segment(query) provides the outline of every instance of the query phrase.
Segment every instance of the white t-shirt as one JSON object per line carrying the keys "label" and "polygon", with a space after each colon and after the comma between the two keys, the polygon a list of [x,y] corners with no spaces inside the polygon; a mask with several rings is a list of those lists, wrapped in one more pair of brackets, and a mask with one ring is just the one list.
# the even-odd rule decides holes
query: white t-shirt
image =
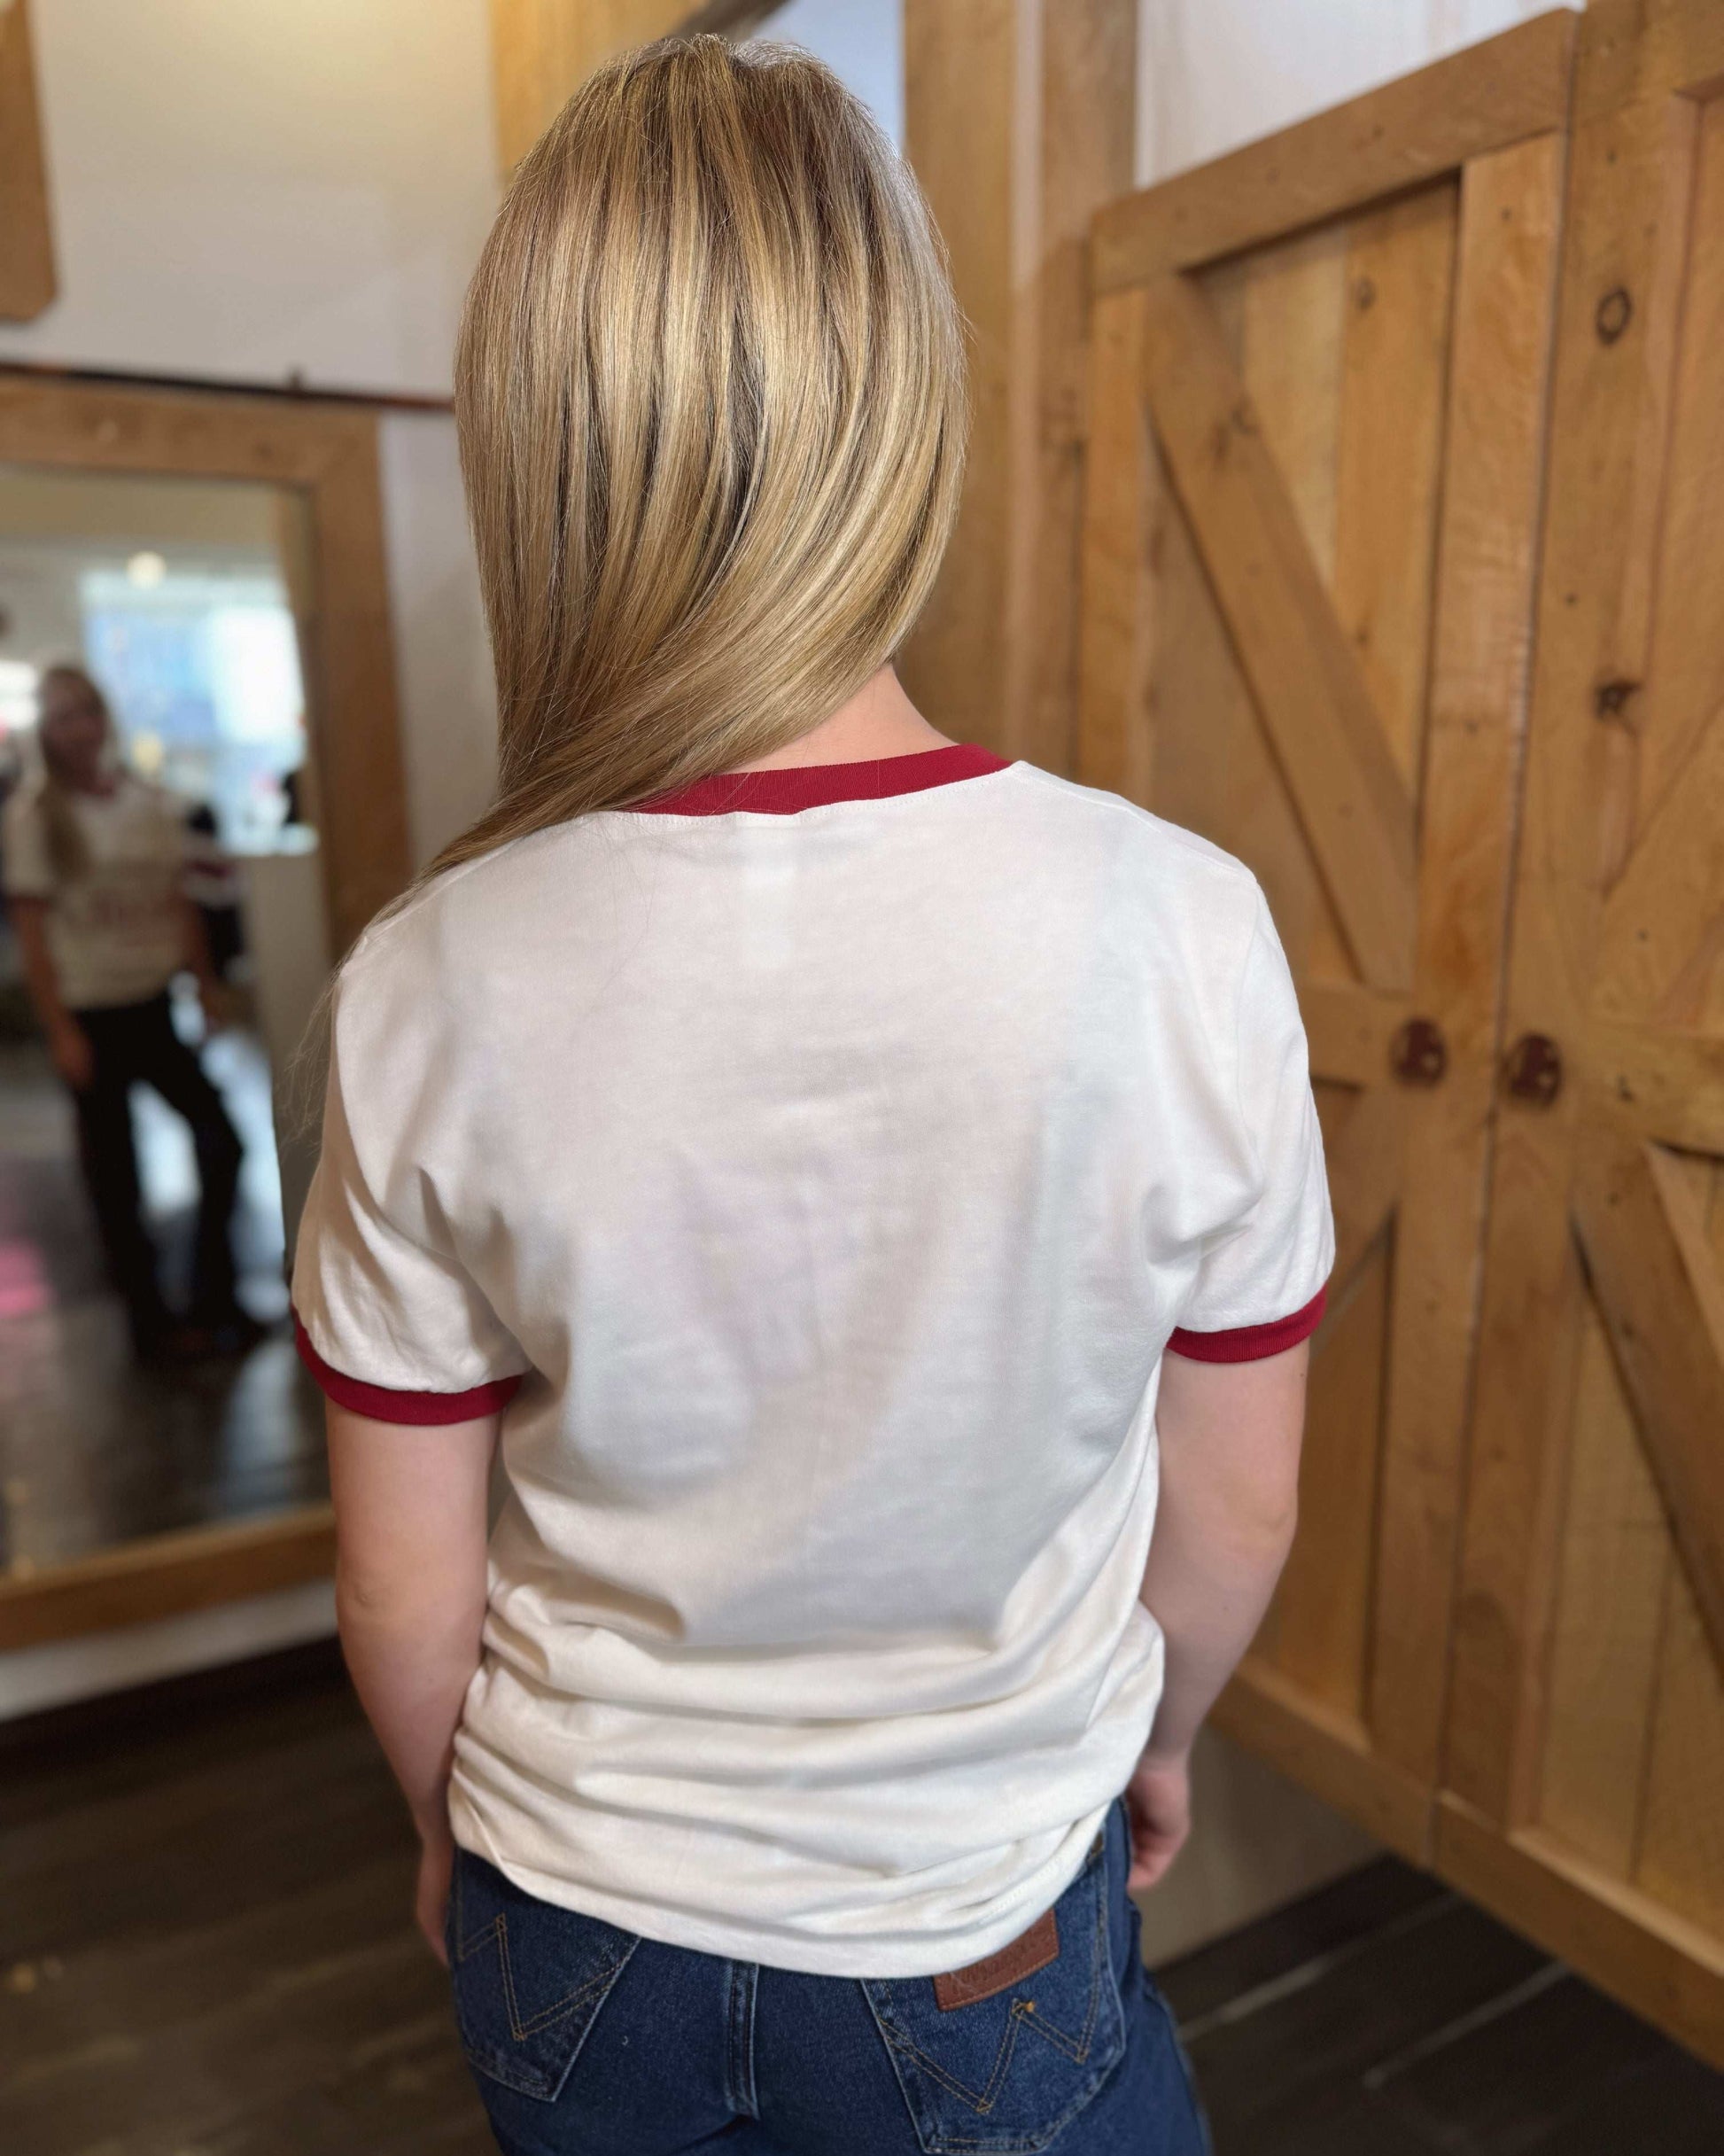
{"label": "white t-shirt", "polygon": [[89,866],[70,880],[59,877],[52,863],[40,778],[23,784],[6,803],[0,835],[6,894],[50,901],[47,937],[62,1000],[71,1010],[140,1003],[159,993],[185,962],[185,927],[181,894],[189,843],[182,804],[164,790],[122,772],[111,793],[66,795],[85,843]]}
{"label": "white t-shirt", "polygon": [[455,1837],[539,1896],[674,1944],[821,1974],[912,1976],[959,1967],[1009,1944],[1068,1884],[1145,1742],[1161,1685],[1161,1636],[1138,1598],[1157,1499],[1153,1402],[1164,1349],[1231,1359],[1287,1347],[1315,1327],[1333,1249],[1322,1155],[1293,986],[1256,882],[1223,852],[1120,799],[959,746],[904,759],[710,780],[645,812],[606,812],[524,839],[449,873],[361,939],[341,977],[323,1148],[299,1237],[294,1290],[307,1358],[336,1398],[395,1420],[450,1420],[501,1405],[506,1499],[493,1537],[485,1644],[458,1735],[450,1808]]}

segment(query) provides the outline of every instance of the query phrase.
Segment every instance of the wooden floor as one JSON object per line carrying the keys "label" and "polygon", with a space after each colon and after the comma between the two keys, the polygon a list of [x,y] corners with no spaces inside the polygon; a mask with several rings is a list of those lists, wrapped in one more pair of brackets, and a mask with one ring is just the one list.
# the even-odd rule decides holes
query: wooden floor
{"label": "wooden floor", "polygon": [[[413,1856],[404,1817],[330,1648],[314,1647],[0,1730],[0,2152],[25,2156],[483,2156],[492,2146],[456,2049],[441,1974],[406,1920]],[[1386,1859],[1161,1972],[1211,2107],[1218,2156],[1714,2156],[1724,2148],[1724,2082],[1445,1889]]]}

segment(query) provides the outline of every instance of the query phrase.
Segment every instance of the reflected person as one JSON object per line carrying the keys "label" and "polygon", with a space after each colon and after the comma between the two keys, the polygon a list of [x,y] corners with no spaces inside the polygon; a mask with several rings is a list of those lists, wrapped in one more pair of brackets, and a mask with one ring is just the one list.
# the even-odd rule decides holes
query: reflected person
{"label": "reflected person", "polygon": [[[259,1330],[236,1300],[231,1228],[243,1150],[237,1134],[197,1055],[174,1031],[168,986],[178,972],[192,971],[210,1024],[219,992],[201,922],[183,888],[188,839],[181,807],[172,795],[127,769],[117,754],[113,720],[101,690],[82,668],[65,664],[45,670],[39,687],[40,769],[6,803],[4,824],[4,888],[17,931],[28,992],[58,1075],[72,1093],[81,1163],[112,1277],[125,1304],[133,1349],[142,1360],[175,1359],[248,1343]],[[176,1319],[163,1298],[155,1249],[144,1224],[129,1097],[134,1084],[147,1083],[190,1126],[200,1183],[190,1304],[183,1319]]]}

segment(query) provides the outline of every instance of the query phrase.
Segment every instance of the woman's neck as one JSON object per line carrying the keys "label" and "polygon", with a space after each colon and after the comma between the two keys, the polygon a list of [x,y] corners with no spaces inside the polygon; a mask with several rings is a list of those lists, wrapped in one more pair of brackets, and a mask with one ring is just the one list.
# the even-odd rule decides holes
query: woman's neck
{"label": "woman's neck", "polygon": [[86,772],[50,771],[57,783],[66,791],[78,795],[106,798],[114,792],[119,782],[118,774],[105,765]]}
{"label": "woman's neck", "polygon": [[776,751],[735,768],[754,771],[862,761],[912,754],[951,744],[949,740],[921,717],[902,688],[890,665],[880,668],[846,703],[820,723]]}

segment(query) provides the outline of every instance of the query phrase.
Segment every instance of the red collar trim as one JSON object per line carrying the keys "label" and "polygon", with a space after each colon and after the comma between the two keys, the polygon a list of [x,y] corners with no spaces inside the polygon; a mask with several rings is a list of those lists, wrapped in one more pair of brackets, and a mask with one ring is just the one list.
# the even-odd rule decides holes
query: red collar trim
{"label": "red collar trim", "polygon": [[960,743],[879,759],[723,774],[698,780],[680,789],[629,806],[635,812],[693,816],[738,813],[790,814],[807,808],[850,800],[874,799],[920,791],[1006,768],[1010,760],[974,744]]}

